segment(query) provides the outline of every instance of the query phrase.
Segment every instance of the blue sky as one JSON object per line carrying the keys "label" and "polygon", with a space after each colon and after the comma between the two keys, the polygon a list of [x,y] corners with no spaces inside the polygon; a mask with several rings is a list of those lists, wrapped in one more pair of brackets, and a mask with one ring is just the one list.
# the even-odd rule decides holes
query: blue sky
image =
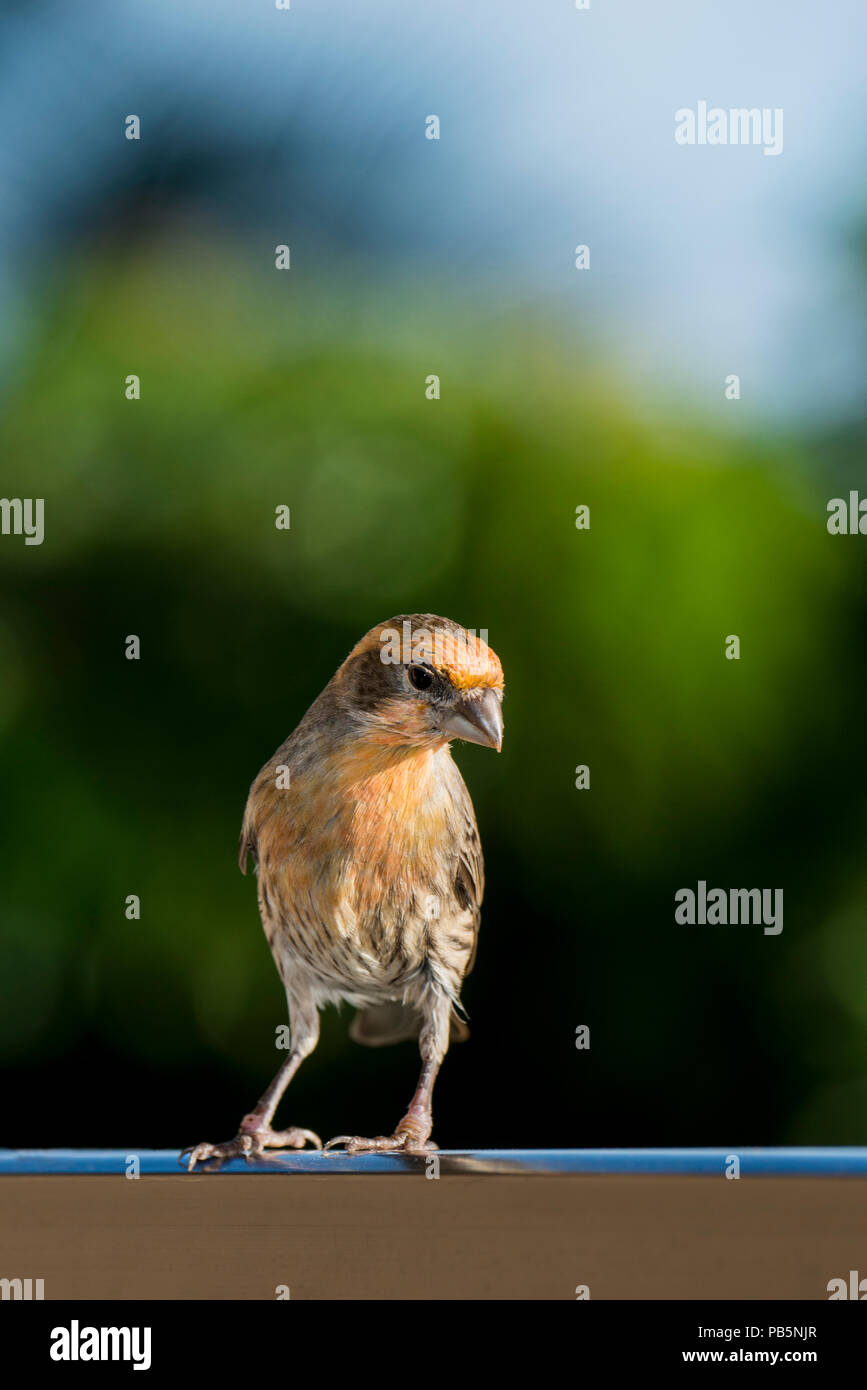
{"label": "blue sky", "polygon": [[[436,0],[295,0],[287,13],[262,0],[232,2],[93,0],[86,6],[13,7],[0,21],[0,287],[7,347],[27,331],[32,295],[47,267],[63,269],[89,234],[134,185],[137,167],[194,169],[194,193],[208,216],[255,247],[306,233],[334,255],[362,255],[373,283],[420,272],[463,286],[482,315],[524,304],[546,308],[641,389],[718,403],[726,373],[742,375],[744,411],[774,418],[832,419],[854,408],[863,389],[862,309],[849,238],[864,216],[866,6],[844,0],[818,5],[778,0],[661,4],[596,0],[583,12],[569,0]],[[752,147],[679,147],[674,140],[674,112],[704,99],[713,105],[783,108],[785,148],[775,159]],[[128,111],[142,117],[142,146],[133,150],[120,134]],[[581,275],[572,264],[578,242],[591,246],[591,271]],[[442,119],[440,142],[424,141],[424,117],[434,112]]]}

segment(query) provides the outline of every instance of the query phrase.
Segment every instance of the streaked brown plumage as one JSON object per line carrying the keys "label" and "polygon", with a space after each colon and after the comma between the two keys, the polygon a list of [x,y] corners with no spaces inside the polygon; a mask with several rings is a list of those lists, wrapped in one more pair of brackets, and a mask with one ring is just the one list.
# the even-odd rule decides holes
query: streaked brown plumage
{"label": "streaked brown plumage", "polygon": [[186,1150],[190,1170],[201,1160],[320,1142],[309,1130],[272,1131],[271,1118],[290,1079],[318,1042],[320,1007],[345,999],[358,1008],[350,1033],[357,1041],[374,1046],[418,1035],[423,1073],[409,1109],[392,1136],[370,1139],[345,1136],[330,1142],[353,1152],[384,1149],[423,1153],[430,1146],[432,1085],[451,1036],[466,1034],[459,1016],[460,987],[474,960],[483,889],[483,863],[473,806],[448,744],[455,738],[501,747],[503,675],[499,660],[488,646],[451,621],[432,615],[403,615],[376,626],[356,646],[297,727],[255,778],[247,803],[240,841],[241,868],[251,856],[257,868],[259,905],[264,929],[287,993],[292,1046],[279,1074],[231,1142]]}

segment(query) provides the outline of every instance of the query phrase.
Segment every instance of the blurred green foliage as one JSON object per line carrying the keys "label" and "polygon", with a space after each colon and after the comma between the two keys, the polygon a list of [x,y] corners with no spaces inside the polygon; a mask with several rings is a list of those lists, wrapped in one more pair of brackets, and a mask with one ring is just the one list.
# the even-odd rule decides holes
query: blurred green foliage
{"label": "blurred green foliage", "polygon": [[[814,445],[701,425],[681,402],[636,403],[615,365],[575,359],[544,324],[511,318],[468,326],[466,311],[413,286],[398,306],[352,279],[313,286],[295,274],[252,279],[230,250],[177,241],[105,255],[50,291],[4,404],[0,433],[7,496],[44,496],[47,539],[38,549],[10,536],[0,542],[0,756],[4,781],[0,1054],[6,1073],[8,1144],[170,1144],[227,1137],[275,1070],[274,1028],[285,1021],[283,997],[257,918],[254,884],[237,873],[236,840],[248,784],[365,629],[398,611],[438,611],[488,633],[507,671],[506,744],[500,759],[474,747],[455,750],[477,806],[489,883],[477,967],[466,988],[473,1038],[447,1060],[437,1099],[441,1145],[867,1142],[867,891],[863,863],[865,569],[859,539],[829,537]],[[284,1104],[286,1119],[323,1132],[387,1132],[415,1082],[412,1047],[367,1053],[346,1040],[347,1017],[332,1018]],[[696,883],[785,889],[785,929],[676,927],[674,892]],[[125,636],[141,636],[141,661],[124,659]],[[442,399],[424,398],[428,373],[442,375]],[[741,636],[741,661],[724,659],[727,634]],[[573,1047],[578,1024],[591,1025],[590,1052]],[[141,376],[141,400],[124,399],[124,378]],[[575,790],[576,765],[591,766],[591,790]],[[575,530],[577,504],[591,506],[591,530]],[[274,528],[277,505],[291,506],[291,531]],[[130,893],[141,896],[141,921],[123,916]]]}

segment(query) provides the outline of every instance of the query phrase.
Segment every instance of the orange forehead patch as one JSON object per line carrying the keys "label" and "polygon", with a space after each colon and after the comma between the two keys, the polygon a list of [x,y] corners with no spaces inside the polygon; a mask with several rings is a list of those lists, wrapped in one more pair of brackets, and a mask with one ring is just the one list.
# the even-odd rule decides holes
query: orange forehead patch
{"label": "orange forehead patch", "polygon": [[466,691],[476,688],[503,689],[504,679],[500,660],[482,636],[445,621],[431,618],[427,623],[418,618],[396,620],[373,629],[359,642],[352,655],[367,650],[378,649],[383,661],[390,664],[408,664],[415,662],[427,664],[449,680],[456,689]]}
{"label": "orange forehead patch", "polygon": [[446,632],[434,634],[435,638],[442,637],[440,645],[435,644],[432,663],[439,672],[447,677],[455,688],[462,691],[474,688],[503,688],[504,680],[501,664],[496,654],[485,642],[471,633],[455,634]]}

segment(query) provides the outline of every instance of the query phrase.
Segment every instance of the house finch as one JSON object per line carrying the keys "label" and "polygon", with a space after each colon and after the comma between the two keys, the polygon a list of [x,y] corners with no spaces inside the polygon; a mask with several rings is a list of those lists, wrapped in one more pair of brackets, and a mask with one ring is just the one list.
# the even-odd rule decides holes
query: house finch
{"label": "house finch", "polygon": [[258,1155],[270,1148],[322,1147],[317,1135],[306,1129],[272,1130],[270,1121],[289,1082],[318,1041],[320,1007],[345,999],[357,1008],[350,1035],[359,1043],[376,1046],[418,1036],[422,1063],[420,1079],[407,1111],[391,1136],[369,1139],[345,1136],[330,1141],[349,1152],[396,1151],[420,1153],[432,1148],[432,1089],[451,1036],[467,1035],[460,1014],[460,987],[474,960],[483,888],[483,863],[473,805],[448,745],[455,738],[501,749],[503,676],[499,659],[486,643],[450,620],[430,615],[399,616],[372,629],[355,647],[291,735],[259,773],[249,794],[240,840],[241,868],[251,855],[258,870],[258,898],[263,927],[288,996],[291,1044],[285,1063],[233,1140],[184,1150],[190,1172],[202,1160]]}

